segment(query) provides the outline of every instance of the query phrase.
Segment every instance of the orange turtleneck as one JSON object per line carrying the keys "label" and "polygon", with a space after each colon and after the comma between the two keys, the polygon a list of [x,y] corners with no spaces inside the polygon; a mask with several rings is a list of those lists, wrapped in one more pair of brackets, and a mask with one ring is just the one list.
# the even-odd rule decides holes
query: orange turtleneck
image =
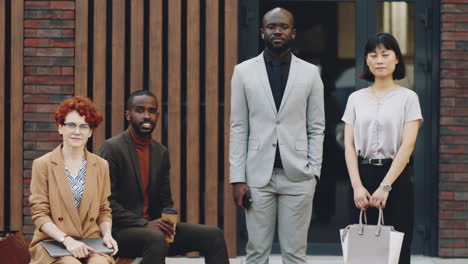
{"label": "orange turtleneck", "polygon": [[130,124],[129,129],[132,138],[136,146],[137,157],[139,162],[140,173],[144,199],[143,217],[148,218],[149,216],[148,212],[149,204],[149,193],[148,189],[150,181],[150,143],[152,139],[151,135],[145,137],[137,134],[134,130]]}

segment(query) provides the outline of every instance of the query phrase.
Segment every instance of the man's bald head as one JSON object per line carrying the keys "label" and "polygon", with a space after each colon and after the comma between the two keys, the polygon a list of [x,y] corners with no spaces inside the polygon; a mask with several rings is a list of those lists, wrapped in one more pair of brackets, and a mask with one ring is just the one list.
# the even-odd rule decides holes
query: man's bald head
{"label": "man's bald head", "polygon": [[286,9],[279,7],[277,7],[270,10],[264,14],[262,22],[263,26],[264,29],[265,27],[271,19],[281,16],[281,17],[285,17],[289,20],[290,24],[291,27],[294,28],[294,23],[295,23],[293,14],[289,11]]}

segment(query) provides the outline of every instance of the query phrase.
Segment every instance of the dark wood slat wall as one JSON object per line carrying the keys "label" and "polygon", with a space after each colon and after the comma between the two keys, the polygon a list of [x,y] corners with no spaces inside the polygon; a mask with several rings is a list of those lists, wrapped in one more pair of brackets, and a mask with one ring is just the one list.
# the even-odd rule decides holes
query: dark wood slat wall
{"label": "dark wood slat wall", "polygon": [[10,143],[10,197],[10,224],[11,230],[22,230],[23,222],[22,210],[23,208],[23,43],[23,34],[24,30],[23,23],[24,9],[23,1],[12,1],[11,6],[11,94],[10,131],[11,134]]}
{"label": "dark wood slat wall", "polygon": [[4,108],[0,110],[0,171],[0,230],[4,230],[5,226],[5,198],[4,200],[5,188],[4,184],[5,180],[5,176],[3,172],[5,171],[5,154],[5,126],[6,128],[4,105],[5,107],[5,68],[5,38],[6,30],[5,26],[6,20],[6,9],[5,0],[0,0],[0,106]]}
{"label": "dark wood slat wall", "polygon": [[[109,1],[76,0],[75,95],[92,96],[106,120],[94,133],[92,150],[96,151],[104,139],[115,135],[124,130],[124,113],[126,96],[133,91],[142,89],[145,81],[158,98],[159,102],[160,119],[153,135],[155,139],[166,144],[169,148],[171,163],[171,181],[175,206],[187,222],[217,225],[224,229],[230,257],[236,255],[236,210],[232,202],[229,175],[228,153],[230,80],[233,68],[237,61],[237,0],[206,0],[202,1],[182,0],[115,0],[108,6]],[[87,38],[91,29],[92,40]],[[93,86],[90,92],[87,83]],[[88,10],[94,10],[92,14],[88,14]],[[144,63],[148,56],[148,66]],[[106,8],[112,8],[107,14]],[[87,80],[91,74],[93,80]],[[89,9],[90,3],[95,5]],[[144,75],[146,69],[149,75]]]}
{"label": "dark wood slat wall", "polygon": [[218,161],[219,155],[218,130],[219,123],[218,118],[218,101],[219,89],[218,76],[219,66],[218,61],[219,57],[219,22],[219,0],[206,0],[206,5],[205,43],[206,47],[205,64],[205,134],[205,185],[205,224],[218,225],[218,194]]}
{"label": "dark wood slat wall", "polygon": [[171,174],[172,194],[175,207],[180,209],[181,201],[181,115],[181,31],[181,0],[170,0],[168,3],[168,114],[168,144],[171,166]]}
{"label": "dark wood slat wall", "polygon": [[130,57],[131,63],[130,73],[131,71],[130,82],[131,83],[130,88],[131,92],[143,89],[143,58],[144,36],[143,32],[144,28],[144,0],[131,0],[131,42],[130,47],[131,53]]}
{"label": "dark wood slat wall", "polygon": [[75,6],[76,10],[76,18],[75,25],[76,23],[75,34],[75,75],[75,95],[86,96],[88,95],[87,89],[88,77],[88,12],[89,0],[76,0]]}
{"label": "dark wood slat wall", "polygon": [[125,78],[123,73],[125,72],[125,30],[121,30],[125,28],[125,0],[114,0],[113,3],[112,18],[113,16],[112,25],[112,100],[111,123],[111,136],[119,135],[124,129],[124,122],[122,119],[124,115],[125,103],[124,104],[125,90]]}
{"label": "dark wood slat wall", "polygon": [[[238,25],[237,21],[238,13],[238,0],[225,0],[224,21],[224,199],[223,207],[224,211],[224,230],[225,234],[237,234],[236,208],[231,198],[232,196],[232,189],[229,183],[229,142],[230,120],[230,100],[231,82],[234,66],[237,64],[238,56],[237,52],[238,48]],[[233,256],[237,251],[236,239],[226,239],[229,254]]]}
{"label": "dark wood slat wall", "polygon": [[187,207],[187,221],[193,223],[199,223],[200,219],[200,208],[199,204],[200,196],[200,144],[200,113],[199,109],[200,101],[200,14],[200,3],[197,1],[188,1],[187,4],[187,90],[187,138],[186,142],[187,164],[186,168],[187,182],[187,195],[186,199]]}
{"label": "dark wood slat wall", "polygon": [[150,13],[149,22],[149,71],[149,90],[153,92],[158,99],[159,105],[160,119],[153,133],[153,138],[159,142],[162,142],[163,125],[162,124],[162,101],[163,97],[162,88],[162,69],[163,65],[162,58],[163,43],[162,41],[163,35],[162,31],[163,25],[163,0],[152,0],[149,4],[149,15]]}
{"label": "dark wood slat wall", "polygon": [[93,137],[93,150],[97,150],[102,142],[106,139],[105,131],[106,111],[106,71],[107,67],[106,62],[106,24],[107,20],[105,11],[107,2],[105,1],[94,1],[94,32],[93,70],[93,100],[96,105],[103,116],[104,120],[100,126],[94,130]]}

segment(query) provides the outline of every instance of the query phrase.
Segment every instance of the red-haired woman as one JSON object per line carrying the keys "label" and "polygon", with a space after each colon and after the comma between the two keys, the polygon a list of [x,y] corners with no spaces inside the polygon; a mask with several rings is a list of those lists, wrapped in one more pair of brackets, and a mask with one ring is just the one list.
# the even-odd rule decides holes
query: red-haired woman
{"label": "red-haired woman", "polygon": [[[31,195],[29,197],[32,218],[36,227],[30,247],[31,264],[42,263],[77,263],[115,263],[111,255],[101,254],[91,254],[94,250],[78,240],[84,238],[95,238],[102,237],[104,242],[109,248],[113,248],[113,256],[118,252],[117,244],[111,234],[112,219],[108,199],[110,192],[110,183],[108,165],[107,161],[87,151],[86,144],[95,129],[102,121],[102,117],[90,99],[78,96],[66,100],[61,103],[55,114],[55,119],[58,126],[58,131],[62,136],[62,143],[54,150],[34,160],[32,167]],[[51,257],[39,242],[48,240],[55,240],[63,244],[73,255],[62,257]]]}

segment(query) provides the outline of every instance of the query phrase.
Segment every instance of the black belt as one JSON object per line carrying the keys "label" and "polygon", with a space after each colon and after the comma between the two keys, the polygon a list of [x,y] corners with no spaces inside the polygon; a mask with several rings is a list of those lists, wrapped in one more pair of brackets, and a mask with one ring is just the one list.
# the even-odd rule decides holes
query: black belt
{"label": "black belt", "polygon": [[387,165],[391,165],[393,159],[366,159],[363,158],[359,159],[359,164],[366,165],[371,165],[380,166]]}

